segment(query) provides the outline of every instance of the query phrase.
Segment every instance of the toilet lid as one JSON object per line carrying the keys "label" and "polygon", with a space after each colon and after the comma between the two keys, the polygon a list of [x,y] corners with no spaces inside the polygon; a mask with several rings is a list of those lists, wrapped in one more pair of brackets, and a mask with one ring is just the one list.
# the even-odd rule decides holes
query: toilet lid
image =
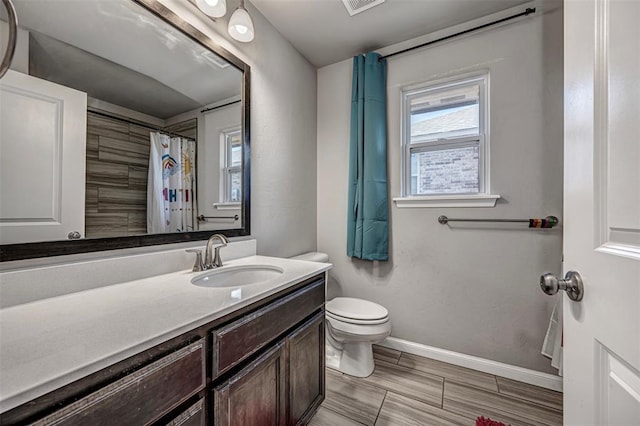
{"label": "toilet lid", "polygon": [[385,308],[373,302],[355,298],[342,297],[338,297],[326,303],[325,308],[327,312],[344,318],[368,321],[383,319],[388,316],[388,310]]}

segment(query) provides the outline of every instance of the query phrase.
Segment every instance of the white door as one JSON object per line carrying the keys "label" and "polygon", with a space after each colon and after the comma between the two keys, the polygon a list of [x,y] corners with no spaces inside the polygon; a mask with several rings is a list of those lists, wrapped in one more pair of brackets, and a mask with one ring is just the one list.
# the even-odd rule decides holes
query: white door
{"label": "white door", "polygon": [[0,81],[0,243],[7,244],[67,239],[70,232],[78,232],[84,236],[86,124],[87,97],[85,93],[24,74],[10,70]]}
{"label": "white door", "polygon": [[640,425],[640,0],[565,0],[565,83],[564,270],[579,271],[584,283],[584,300],[574,303],[564,296],[564,425]]}

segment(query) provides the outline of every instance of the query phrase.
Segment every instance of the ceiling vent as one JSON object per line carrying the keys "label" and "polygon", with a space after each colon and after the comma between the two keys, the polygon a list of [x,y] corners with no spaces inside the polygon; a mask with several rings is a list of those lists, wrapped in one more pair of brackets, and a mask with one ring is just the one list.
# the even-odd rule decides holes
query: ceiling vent
{"label": "ceiling vent", "polygon": [[206,51],[202,52],[201,56],[209,62],[222,69],[223,69],[229,66],[229,63],[217,55],[209,51]]}
{"label": "ceiling vent", "polygon": [[350,16],[353,16],[364,11],[380,4],[384,3],[385,0],[342,0]]}

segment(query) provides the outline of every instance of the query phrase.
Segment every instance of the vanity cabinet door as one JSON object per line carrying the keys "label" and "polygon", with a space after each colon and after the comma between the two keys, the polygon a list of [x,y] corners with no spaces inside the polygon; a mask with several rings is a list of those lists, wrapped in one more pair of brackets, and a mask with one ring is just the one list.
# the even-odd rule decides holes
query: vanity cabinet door
{"label": "vanity cabinet door", "polygon": [[279,343],[239,372],[226,382],[214,389],[213,395],[214,401],[214,426],[229,426],[233,425],[244,426],[268,426],[285,425],[286,420],[285,357],[284,343]]}
{"label": "vanity cabinet door", "polygon": [[323,310],[292,332],[286,339],[286,347],[289,359],[288,367],[289,371],[289,419],[288,424],[293,425],[305,423],[323,401],[325,393],[325,315]]}

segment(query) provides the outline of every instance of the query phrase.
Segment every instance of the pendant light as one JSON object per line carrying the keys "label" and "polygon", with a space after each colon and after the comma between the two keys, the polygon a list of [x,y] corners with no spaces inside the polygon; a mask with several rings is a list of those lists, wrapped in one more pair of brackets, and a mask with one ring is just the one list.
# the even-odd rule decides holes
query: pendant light
{"label": "pendant light", "polygon": [[226,0],[196,0],[196,4],[200,10],[209,16],[216,18],[223,17],[226,13]]}
{"label": "pendant light", "polygon": [[235,10],[231,16],[228,27],[228,31],[231,37],[240,42],[249,42],[253,40],[255,32],[252,20],[248,12],[244,6],[244,0],[241,0],[239,7]]}

